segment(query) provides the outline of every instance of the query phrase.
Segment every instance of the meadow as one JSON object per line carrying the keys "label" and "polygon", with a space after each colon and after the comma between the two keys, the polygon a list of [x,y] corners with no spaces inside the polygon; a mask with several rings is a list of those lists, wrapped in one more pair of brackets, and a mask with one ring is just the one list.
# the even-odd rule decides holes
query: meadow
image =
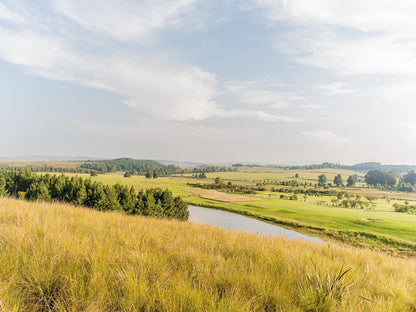
{"label": "meadow", "polygon": [[[365,209],[353,209],[334,206],[337,196],[305,196],[298,193],[297,200],[281,199],[282,194],[288,198],[296,190],[304,187],[285,187],[289,192],[272,192],[270,188],[279,186],[267,182],[290,180],[295,180],[301,183],[316,183],[319,175],[323,174],[327,175],[329,181],[338,174],[342,175],[344,180],[356,172],[334,169],[300,170],[296,171],[273,168],[256,167],[240,168],[238,172],[219,172],[207,173],[207,179],[196,179],[189,174],[149,179],[139,176],[124,178],[122,173],[100,175],[91,178],[109,185],[117,183],[128,185],[133,185],[137,189],[145,189],[158,187],[170,189],[176,197],[180,195],[187,203],[235,212],[290,228],[308,234],[317,235],[327,240],[383,250],[394,254],[409,255],[416,255],[416,215],[395,212],[393,207],[394,203],[402,203],[416,200],[416,194],[412,193],[395,192],[357,186],[351,187],[331,188],[330,190],[342,191],[361,198],[360,200],[369,204]],[[231,182],[236,185],[244,185],[255,186],[266,181],[266,190],[247,195],[240,195],[234,200],[225,199],[226,192],[218,192],[217,198],[211,194],[203,196],[208,190],[190,187],[188,183],[212,184],[217,176],[222,177],[225,183]],[[358,173],[359,179],[363,179],[363,173]],[[295,178],[296,172],[300,177]]]}
{"label": "meadow", "polygon": [[124,215],[118,212],[105,212],[55,203],[30,202],[0,197],[0,309],[6,311],[237,311],[415,311],[416,261],[412,258],[399,258],[366,249],[264,236],[231,231],[174,220],[166,220]]}

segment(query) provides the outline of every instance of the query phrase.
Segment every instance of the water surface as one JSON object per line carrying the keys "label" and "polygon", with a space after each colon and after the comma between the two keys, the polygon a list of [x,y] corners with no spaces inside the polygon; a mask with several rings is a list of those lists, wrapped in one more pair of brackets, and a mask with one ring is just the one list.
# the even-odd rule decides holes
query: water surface
{"label": "water surface", "polygon": [[295,238],[315,241],[320,242],[324,242],[321,238],[309,236],[298,232],[252,218],[230,212],[208,208],[193,206],[189,205],[188,209],[190,213],[188,220],[195,223],[207,225],[214,225],[226,229],[242,231],[263,235],[269,235],[284,236],[288,238]]}

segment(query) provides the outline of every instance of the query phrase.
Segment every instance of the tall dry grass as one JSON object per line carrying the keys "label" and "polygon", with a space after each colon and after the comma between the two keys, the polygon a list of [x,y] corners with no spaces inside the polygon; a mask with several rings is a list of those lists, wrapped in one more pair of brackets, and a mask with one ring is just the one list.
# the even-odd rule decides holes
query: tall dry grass
{"label": "tall dry grass", "polygon": [[412,259],[401,259],[366,250],[240,233],[178,221],[171,221],[127,216],[117,213],[106,213],[59,204],[36,203],[0,198],[0,309],[7,311],[416,311],[416,261]]}

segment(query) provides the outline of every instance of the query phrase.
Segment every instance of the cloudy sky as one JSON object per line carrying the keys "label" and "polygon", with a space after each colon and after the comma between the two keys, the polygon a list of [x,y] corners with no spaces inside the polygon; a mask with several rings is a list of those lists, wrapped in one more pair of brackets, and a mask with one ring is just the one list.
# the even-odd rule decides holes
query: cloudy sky
{"label": "cloudy sky", "polygon": [[416,2],[412,0],[221,0],[0,0],[0,157],[35,155],[125,157],[213,162],[312,163],[327,161],[349,164],[366,161],[416,164]]}

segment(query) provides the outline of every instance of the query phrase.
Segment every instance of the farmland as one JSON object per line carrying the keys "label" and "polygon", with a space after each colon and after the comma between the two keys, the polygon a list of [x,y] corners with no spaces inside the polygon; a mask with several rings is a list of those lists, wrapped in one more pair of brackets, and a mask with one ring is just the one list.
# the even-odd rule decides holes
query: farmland
{"label": "farmland", "polygon": [[[376,188],[369,188],[364,184],[364,173],[338,169],[288,170],[280,168],[258,167],[242,167],[233,172],[207,172],[205,178],[196,178],[196,174],[187,173],[155,178],[134,175],[126,179],[122,172],[101,174],[92,177],[88,174],[64,173],[69,176],[80,176],[109,185],[118,184],[132,186],[137,190],[159,188],[168,189],[176,196],[181,196],[187,203],[235,212],[276,224],[308,234],[316,235],[327,240],[386,251],[393,254],[408,255],[416,255],[416,215],[396,212],[393,205],[398,204],[402,205],[416,201],[416,193],[407,193]],[[349,176],[357,174],[357,184],[353,187],[332,187],[325,189],[315,187],[319,177],[322,173],[326,175],[331,182],[338,173],[346,181]],[[222,179],[224,188],[215,187],[215,181],[218,177]],[[251,194],[235,193],[238,188],[250,190]]]}
{"label": "farmland", "polygon": [[[317,235],[327,240],[383,250],[394,254],[411,255],[416,254],[416,215],[395,212],[393,207],[395,203],[411,202],[416,200],[416,194],[363,187],[364,173],[334,169],[299,170],[293,171],[276,168],[254,167],[244,167],[235,172],[214,172],[206,174],[207,178],[203,179],[194,178],[191,174],[186,174],[147,179],[142,176],[133,176],[129,178],[124,178],[122,173],[101,174],[90,179],[111,185],[117,183],[135,187],[136,189],[167,188],[172,191],[175,196],[181,196],[187,203],[202,206],[231,211],[235,212],[287,227],[308,234]],[[280,181],[294,181],[315,185],[320,174],[326,174],[330,182],[338,173],[346,180],[350,174],[358,174],[358,186],[352,187],[329,188],[328,192],[332,191],[335,195],[311,195],[297,194],[296,200],[288,199],[297,191],[308,189],[310,187],[284,187],[275,185]],[[230,182],[237,186],[256,187],[259,183],[264,187],[265,191],[256,191],[255,194],[239,195],[226,191],[213,191],[190,187],[189,184],[198,183],[202,185],[208,185],[213,184],[216,177],[221,177],[226,185]],[[353,209],[339,206],[342,200],[349,202],[346,196],[358,201],[364,206]],[[344,192],[344,197],[338,201],[338,192]],[[279,189],[284,191],[272,191],[272,188]],[[90,177],[87,173],[79,176]]]}

